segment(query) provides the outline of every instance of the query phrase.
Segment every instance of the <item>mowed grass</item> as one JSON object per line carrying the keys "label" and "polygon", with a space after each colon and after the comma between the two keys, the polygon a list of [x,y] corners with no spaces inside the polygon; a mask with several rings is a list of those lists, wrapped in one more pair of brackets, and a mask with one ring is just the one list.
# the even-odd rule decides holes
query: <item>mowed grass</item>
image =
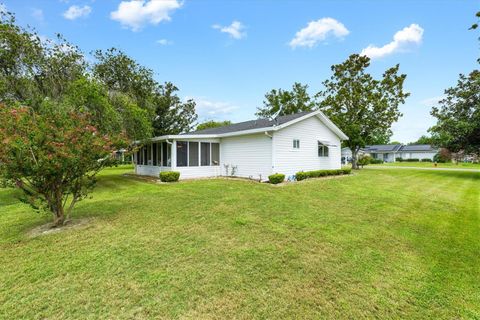
{"label": "mowed grass", "polygon": [[431,162],[393,162],[389,163],[377,164],[380,166],[393,166],[410,167],[414,167],[439,168],[464,169],[479,169],[480,171],[480,164],[476,163],[465,163],[461,162],[459,163],[437,163],[437,166],[435,167],[435,164]]}
{"label": "mowed grass", "polygon": [[49,217],[38,215],[14,198],[15,190],[0,190],[0,319],[171,319],[249,319],[374,318],[437,319],[480,318],[480,268],[479,195],[480,174],[471,172],[400,170],[364,170],[347,177],[312,180],[280,187],[245,181],[216,179],[180,182],[175,184],[154,184],[122,176],[126,168],[104,170],[93,198],[79,203],[74,217],[93,219],[88,226],[33,238],[26,236],[29,230],[48,221]]}

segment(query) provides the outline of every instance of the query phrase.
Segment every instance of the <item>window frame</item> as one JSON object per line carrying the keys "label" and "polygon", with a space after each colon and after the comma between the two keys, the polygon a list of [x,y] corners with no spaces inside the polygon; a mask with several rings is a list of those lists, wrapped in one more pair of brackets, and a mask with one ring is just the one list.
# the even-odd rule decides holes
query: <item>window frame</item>
{"label": "window frame", "polygon": [[300,148],[300,139],[293,139],[293,150],[299,150]]}
{"label": "window frame", "polygon": [[329,147],[320,141],[318,141],[317,149],[318,157],[327,158],[329,157]]}

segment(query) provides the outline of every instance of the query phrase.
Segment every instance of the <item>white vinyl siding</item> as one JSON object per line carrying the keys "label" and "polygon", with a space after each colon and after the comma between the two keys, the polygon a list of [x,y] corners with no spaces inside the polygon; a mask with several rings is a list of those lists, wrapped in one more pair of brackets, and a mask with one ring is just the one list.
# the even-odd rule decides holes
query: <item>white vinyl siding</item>
{"label": "white vinyl siding", "polygon": [[[270,137],[262,133],[263,134],[256,134],[232,137],[222,138],[220,150],[222,175],[226,174],[224,165],[227,164],[230,169],[233,165],[237,167],[235,175],[241,177],[259,179],[266,180],[272,172],[272,142]],[[289,144],[290,150],[292,145],[291,138]]]}
{"label": "white vinyl siding", "polygon": [[[273,138],[274,162],[273,173],[284,173],[287,177],[293,175],[299,171],[307,171],[325,169],[339,169],[341,166],[341,143],[339,137],[323,124],[319,118],[314,116],[287,127],[274,133]],[[318,157],[318,142],[324,142],[328,141],[328,149],[329,147],[328,157]],[[292,139],[299,139],[301,142],[301,148],[292,150]]]}

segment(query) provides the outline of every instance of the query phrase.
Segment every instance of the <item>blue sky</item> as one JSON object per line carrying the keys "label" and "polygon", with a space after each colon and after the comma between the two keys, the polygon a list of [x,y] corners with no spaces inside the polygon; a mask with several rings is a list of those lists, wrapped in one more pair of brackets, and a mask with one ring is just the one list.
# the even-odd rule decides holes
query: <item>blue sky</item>
{"label": "blue sky", "polygon": [[386,0],[370,1],[247,1],[169,0],[147,1],[89,0],[0,1],[7,9],[16,13],[19,24],[34,26],[42,36],[51,37],[58,31],[85,52],[117,46],[154,71],[159,81],[171,81],[179,87],[181,97],[190,97],[196,99],[201,120],[207,119],[241,121],[253,118],[257,107],[261,105],[266,92],[274,88],[289,88],[296,81],[308,84],[312,94],[321,89],[321,82],[330,76],[330,66],[343,61],[352,53],[365,53],[373,57],[370,72],[377,77],[389,67],[399,63],[402,72],[407,74],[406,89],[411,95],[401,109],[404,115],[393,127],[393,139],[408,142],[422,135],[434,122],[429,113],[433,102],[442,96],[444,89],[455,84],[459,73],[466,73],[477,67],[476,60],[479,56],[478,32],[467,31],[474,20],[474,13],[480,9],[480,1],[390,1]]}

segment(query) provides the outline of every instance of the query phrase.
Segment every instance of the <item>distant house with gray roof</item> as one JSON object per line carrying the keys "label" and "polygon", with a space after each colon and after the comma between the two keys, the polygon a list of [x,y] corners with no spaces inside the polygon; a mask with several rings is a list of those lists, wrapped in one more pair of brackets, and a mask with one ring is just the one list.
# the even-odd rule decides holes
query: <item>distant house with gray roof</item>
{"label": "distant house with gray roof", "polygon": [[[408,159],[420,159],[418,160],[428,159],[432,160],[439,150],[430,145],[412,145],[393,144],[389,145],[369,145],[360,150],[360,154],[369,154],[372,158],[381,160],[385,162],[395,162],[397,158]],[[346,163],[351,161],[351,152],[349,148],[342,148],[342,163]]]}

